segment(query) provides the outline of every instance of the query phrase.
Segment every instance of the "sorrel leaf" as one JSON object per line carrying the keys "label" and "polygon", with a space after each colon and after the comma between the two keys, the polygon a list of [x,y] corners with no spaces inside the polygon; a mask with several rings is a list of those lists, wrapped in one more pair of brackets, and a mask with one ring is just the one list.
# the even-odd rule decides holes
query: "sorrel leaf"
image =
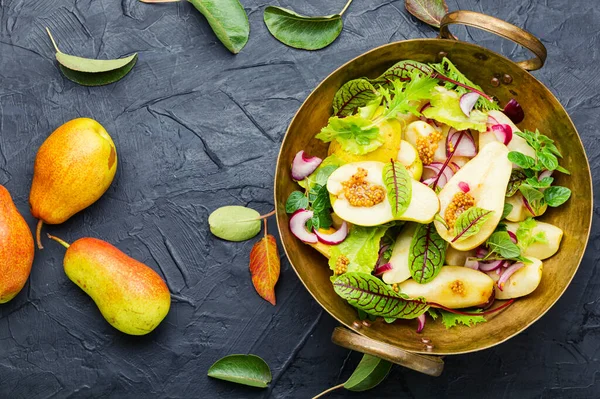
{"label": "sorrel leaf", "polygon": [[477,207],[472,207],[460,214],[460,215],[456,220],[454,227],[455,237],[451,242],[455,242],[459,240],[463,240],[479,232],[481,227],[494,212],[492,211]]}
{"label": "sorrel leaf", "polygon": [[420,223],[413,236],[410,247],[408,260],[409,268],[412,277],[417,283],[422,284],[428,283],[436,277],[444,264],[447,246],[447,242],[439,235],[433,223],[425,225]]}
{"label": "sorrel leaf", "polygon": [[392,363],[374,356],[366,354],[364,354],[363,357],[355,370],[348,380],[343,385],[345,389],[352,391],[359,392],[369,390],[375,387],[383,381],[388,375],[392,365]]}
{"label": "sorrel leaf", "polygon": [[448,7],[445,0],[405,0],[405,6],[407,11],[420,20],[436,28],[440,28],[440,24],[443,17],[448,11]]}
{"label": "sorrel leaf", "polygon": [[354,114],[358,108],[366,105],[378,95],[373,85],[366,79],[361,78],[346,82],[337,92],[334,98],[333,103],[334,114],[337,116],[346,116]]}
{"label": "sorrel leaf", "polygon": [[412,180],[406,169],[401,163],[392,161],[386,164],[383,169],[383,180],[387,190],[387,197],[392,209],[392,213],[394,217],[398,217],[404,213],[408,207],[410,203],[412,195]]}
{"label": "sorrel leaf", "polygon": [[276,305],[275,288],[280,275],[280,260],[277,248],[277,243],[275,237],[271,235],[267,235],[256,243],[253,247],[250,253],[250,260],[249,267],[252,277],[253,284],[258,294],[264,299],[274,305]]}
{"label": "sorrel leaf", "polygon": [[121,59],[105,60],[92,59],[74,56],[61,52],[58,47],[48,28],[46,28],[48,34],[56,51],[56,58],[59,64],[59,67],[63,74],[70,80],[81,85],[88,86],[100,86],[116,82],[128,74],[136,63],[138,58],[137,53]]}
{"label": "sorrel leaf", "polygon": [[424,313],[430,307],[424,299],[410,299],[388,288],[386,284],[376,277],[366,273],[350,272],[339,276],[333,282],[334,290],[339,296],[348,301],[349,304],[370,314],[390,318],[414,319]]}
{"label": "sorrel leaf", "polygon": [[415,72],[420,72],[429,77],[433,73],[433,69],[427,65],[416,61],[405,60],[397,63],[391,67],[375,80],[371,83],[378,84],[384,87],[387,87],[391,85],[392,81],[396,80],[405,81],[409,81]]}
{"label": "sorrel leaf", "polygon": [[291,10],[280,7],[270,6],[265,9],[264,16],[264,21],[269,31],[276,39],[289,46],[296,48],[308,50],[316,50],[321,49],[331,44],[338,37],[342,30],[343,26],[342,18],[340,14],[336,14],[327,16],[318,16],[312,17],[301,15]]}
{"label": "sorrel leaf", "polygon": [[210,377],[223,380],[254,387],[266,388],[271,381],[272,377],[270,369],[266,362],[261,358],[255,355],[234,354],[226,356],[214,363],[209,369],[207,375]]}
{"label": "sorrel leaf", "polygon": [[211,232],[216,236],[225,240],[232,241],[245,241],[255,236],[260,232],[261,228],[260,214],[256,211],[252,209],[240,206],[225,206],[218,209],[211,213],[208,219]]}

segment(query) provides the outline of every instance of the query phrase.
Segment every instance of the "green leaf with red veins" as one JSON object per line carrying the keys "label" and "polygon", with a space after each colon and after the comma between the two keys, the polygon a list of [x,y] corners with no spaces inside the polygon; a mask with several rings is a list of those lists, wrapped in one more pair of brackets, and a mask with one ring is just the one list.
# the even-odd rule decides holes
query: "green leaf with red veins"
{"label": "green leaf with red veins", "polygon": [[436,28],[440,28],[440,24],[443,17],[448,11],[448,7],[445,0],[405,0],[405,6],[407,11],[420,20]]}
{"label": "green leaf with red veins", "polygon": [[413,236],[410,247],[408,261],[409,269],[412,277],[418,284],[424,284],[433,280],[438,274],[444,264],[447,246],[447,242],[439,235],[433,223],[425,225],[420,224],[417,228]]}
{"label": "green leaf with red veins", "polygon": [[494,211],[484,209],[477,207],[471,207],[460,214],[455,223],[454,227],[455,237],[452,242],[463,240],[478,233],[481,227],[492,215]]}
{"label": "green leaf with red veins", "polygon": [[412,179],[404,166],[401,163],[392,161],[386,164],[383,169],[383,180],[386,187],[388,200],[391,206],[393,216],[396,218],[402,215],[406,210],[411,202],[412,192]]}

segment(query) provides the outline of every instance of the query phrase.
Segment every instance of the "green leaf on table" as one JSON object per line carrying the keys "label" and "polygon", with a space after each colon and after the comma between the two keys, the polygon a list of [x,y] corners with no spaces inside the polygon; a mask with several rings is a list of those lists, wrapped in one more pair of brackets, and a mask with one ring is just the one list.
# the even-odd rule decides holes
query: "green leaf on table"
{"label": "green leaf on table", "polygon": [[443,17],[448,11],[448,7],[445,0],[405,0],[405,6],[408,12],[420,20],[436,28],[440,28],[440,24]]}
{"label": "green leaf on table", "polygon": [[222,239],[230,241],[245,241],[257,235],[261,229],[261,215],[255,210],[241,206],[224,206],[212,212],[208,219],[211,232],[216,236]]}
{"label": "green leaf on table", "polygon": [[388,375],[392,365],[392,363],[374,356],[366,354],[364,354],[362,359],[353,373],[343,385],[345,389],[352,391],[359,392],[369,390],[375,387],[383,381]]}
{"label": "green leaf on table", "polygon": [[299,191],[293,191],[289,196],[286,202],[286,213],[293,213],[301,209],[306,209],[309,203],[307,198],[305,194]]}
{"label": "green leaf on table", "polygon": [[121,59],[105,60],[92,59],[74,56],[61,52],[58,47],[48,28],[46,28],[48,34],[56,51],[56,58],[59,64],[59,67],[65,77],[78,84],[86,86],[98,86],[105,85],[116,82],[128,74],[136,63],[138,58],[137,53]]}
{"label": "green leaf on table", "polygon": [[495,212],[477,207],[471,207],[460,214],[455,222],[454,228],[455,236],[452,242],[463,240],[479,232],[481,227],[492,215]]}
{"label": "green leaf on table", "polygon": [[571,194],[571,190],[568,188],[560,186],[553,186],[546,189],[543,194],[545,200],[549,207],[557,207],[563,204],[570,198]]}
{"label": "green leaf on table", "polygon": [[348,272],[337,277],[333,282],[334,289],[337,294],[344,299],[351,305],[373,315],[389,318],[413,319],[426,312],[429,307],[428,303],[423,298],[411,299],[404,295],[397,293],[390,288],[378,278],[368,273],[352,272]]}
{"label": "green leaf on table", "polygon": [[357,115],[353,115],[342,118],[335,116],[330,118],[328,124],[314,137],[326,143],[336,140],[342,147],[346,151],[356,155],[363,155],[373,151],[380,147],[385,141],[378,127],[371,120],[365,119]]}
{"label": "green leaf on table", "polygon": [[301,15],[291,10],[280,7],[270,6],[265,9],[264,16],[264,21],[270,33],[278,40],[291,47],[308,50],[316,50],[321,49],[331,44],[338,37],[342,30],[343,24],[341,14],[337,14],[325,16],[315,16],[313,17]]}
{"label": "green leaf on table", "polygon": [[388,200],[391,206],[393,216],[396,218],[402,215],[406,210],[411,202],[412,192],[412,178],[404,166],[399,162],[394,162],[392,159],[391,162],[385,164],[382,173],[383,181],[387,191]]}
{"label": "green leaf on table", "polygon": [[[248,41],[250,31],[250,27],[247,14],[239,0],[188,0],[206,19],[217,37],[228,50],[235,54],[239,53]],[[139,0],[145,3],[162,3],[177,2],[181,0]]]}
{"label": "green leaf on table", "polygon": [[208,371],[208,376],[214,378],[254,387],[266,388],[273,378],[269,367],[263,359],[255,355],[234,354],[223,357],[212,365]]}
{"label": "green leaf on table", "polygon": [[350,230],[345,240],[339,244],[332,247],[329,262],[330,269],[334,271],[339,258],[343,256],[348,260],[348,272],[358,272],[371,273],[375,267],[379,254],[381,240],[390,226],[386,225],[367,227],[353,225]]}
{"label": "green leaf on table", "polygon": [[413,236],[409,251],[408,263],[411,276],[417,283],[422,284],[430,282],[437,276],[445,262],[445,255],[447,247],[447,243],[438,233],[433,223],[425,225],[419,224]]}
{"label": "green leaf on table", "polygon": [[342,117],[352,115],[361,107],[365,106],[374,99],[376,99],[379,95],[376,91],[374,86],[366,78],[361,78],[359,79],[351,80],[344,84],[336,93],[333,100],[333,105],[334,115]]}

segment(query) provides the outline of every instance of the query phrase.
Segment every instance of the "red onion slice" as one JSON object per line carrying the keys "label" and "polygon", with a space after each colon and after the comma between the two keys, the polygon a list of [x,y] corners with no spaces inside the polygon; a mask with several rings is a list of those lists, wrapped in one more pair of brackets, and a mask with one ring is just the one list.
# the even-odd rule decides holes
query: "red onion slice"
{"label": "red onion slice", "polygon": [[483,258],[488,254],[488,250],[487,249],[483,247],[478,247],[476,251],[476,257],[479,258]]}
{"label": "red onion slice", "polygon": [[486,123],[493,125],[499,124],[498,120],[493,117],[489,115],[488,116],[488,122]]}
{"label": "red onion slice", "polygon": [[478,262],[477,258],[471,257],[467,257],[464,266],[466,267],[475,270],[479,270],[479,260]]}
{"label": "red onion slice", "polygon": [[318,240],[325,244],[332,245],[336,245],[344,241],[348,234],[348,224],[344,221],[340,227],[336,232],[329,234],[322,233],[317,230],[313,228],[314,234],[317,236]]}
{"label": "red onion slice", "polygon": [[511,99],[504,108],[503,112],[513,123],[517,124],[523,121],[524,117],[525,117],[524,112],[521,106],[515,99]]}
{"label": "red onion slice", "polygon": [[296,155],[292,163],[291,173],[294,180],[298,181],[302,180],[308,176],[315,171],[317,167],[322,163],[322,159],[315,157],[309,157],[305,155],[304,151],[299,151]]}
{"label": "red onion slice", "polygon": [[501,267],[504,262],[504,260],[495,260],[497,261],[483,262],[479,262],[479,269],[484,272],[488,272],[493,271]]}
{"label": "red onion slice", "polygon": [[454,173],[456,173],[460,168],[460,166],[458,164],[454,162],[450,162],[448,166],[451,168]]}
{"label": "red onion slice", "polygon": [[[461,132],[451,128],[448,133],[446,145],[446,156],[455,156],[474,157],[477,153],[475,142],[471,134],[467,131],[463,131],[463,136],[458,146],[455,145],[461,133]],[[454,152],[449,151],[451,146],[454,150]]]}
{"label": "red onion slice", "polygon": [[506,124],[498,124],[491,126],[491,130],[495,135],[497,139],[505,145],[508,145],[512,139],[513,135],[512,129],[510,125]]}
{"label": "red onion slice", "polygon": [[515,244],[519,243],[518,242],[518,240],[516,234],[511,231],[506,230],[508,231],[507,232],[510,237],[511,241]]}
{"label": "red onion slice", "polygon": [[522,200],[523,198],[523,203],[524,205],[527,209],[534,217],[537,216],[530,205],[526,198],[523,195]]}
{"label": "red onion slice", "polygon": [[425,326],[426,321],[426,317],[425,314],[423,314],[417,317],[418,325],[416,332],[420,334],[423,330]]}
{"label": "red onion slice", "polygon": [[476,103],[480,96],[478,93],[473,92],[470,92],[466,93],[461,96],[459,101],[460,107],[464,114],[468,117],[469,117]]}
{"label": "red onion slice", "polygon": [[389,271],[393,269],[393,267],[391,263],[386,263],[386,264],[376,267],[374,271],[374,275],[376,276],[380,276]]}
{"label": "red onion slice", "polygon": [[470,187],[469,187],[468,183],[464,182],[465,181],[461,181],[458,183],[458,187],[465,193],[468,193],[470,191]]}
{"label": "red onion slice", "polygon": [[519,262],[512,265],[505,270],[504,271],[501,276],[497,283],[499,288],[502,292],[504,285],[514,273],[523,267],[524,267],[524,263]]}
{"label": "red onion slice", "polygon": [[291,217],[289,222],[290,230],[297,238],[306,243],[313,243],[313,244],[318,242],[318,238],[316,234],[309,232],[306,228],[306,224],[314,215],[313,211],[306,210],[302,209],[295,212]]}

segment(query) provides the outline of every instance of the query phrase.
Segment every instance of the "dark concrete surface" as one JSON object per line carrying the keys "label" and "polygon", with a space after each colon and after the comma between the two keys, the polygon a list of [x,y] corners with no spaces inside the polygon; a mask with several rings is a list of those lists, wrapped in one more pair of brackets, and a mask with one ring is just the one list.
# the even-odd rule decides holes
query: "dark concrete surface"
{"label": "dark concrete surface", "polygon": [[[90,299],[67,279],[62,269],[63,247],[49,243],[45,251],[37,253],[30,281],[11,303],[0,306],[0,398],[243,398],[308,398],[348,377],[361,356],[331,344],[330,335],[337,323],[314,302],[282,255],[282,274],[277,288],[278,306],[273,307],[255,294],[248,271],[248,255],[253,242],[227,243],[214,238],[208,231],[207,216],[221,205],[238,204],[250,206],[264,213],[272,209],[273,170],[285,128],[305,97],[327,74],[346,61],[380,44],[411,38],[434,37],[437,32],[406,14],[403,0],[356,0],[345,16],[345,27],[339,39],[324,51],[308,52],[291,49],[272,39],[262,21],[263,9],[270,4],[292,7],[304,13],[327,14],[340,10],[346,0],[242,0],[252,24],[249,45],[235,57],[216,40],[205,20],[190,4],[146,5],[133,0],[0,0],[0,183],[6,186],[33,228],[27,205],[35,151],[53,129],[74,117],[87,116],[100,121],[112,135],[119,153],[119,168],[114,183],[102,199],[61,226],[49,226],[47,230],[70,241],[86,235],[104,238],[161,273],[173,294],[173,305],[167,318],[149,337],[127,337],[108,325]],[[340,391],[329,397],[408,398],[600,398],[600,280],[598,275],[599,231],[597,222],[583,264],[563,298],[536,324],[509,342],[479,353],[446,358],[446,372],[436,380],[396,366],[385,383],[361,395]],[[600,12],[596,1],[581,0],[449,0],[450,9],[472,9],[494,15],[526,28],[541,38],[549,50],[548,65],[534,74],[558,96],[578,127],[595,173],[600,165],[599,127],[600,123]],[[91,57],[111,58],[138,51],[140,60],[130,75],[114,85],[96,88],[81,87],[63,78],[58,69],[44,27],[49,26],[63,51]],[[268,390],[253,389],[206,378],[207,369],[216,359],[231,353],[254,353],[263,357],[273,369],[273,382]],[[459,36],[517,58],[518,47],[477,30]]]}

